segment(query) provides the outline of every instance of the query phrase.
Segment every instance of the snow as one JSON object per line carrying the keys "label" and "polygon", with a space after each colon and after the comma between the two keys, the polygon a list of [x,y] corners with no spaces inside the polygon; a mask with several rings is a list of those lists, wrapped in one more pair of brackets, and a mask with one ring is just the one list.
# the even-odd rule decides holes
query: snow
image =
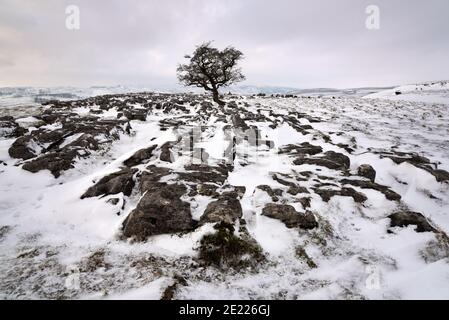
{"label": "snow", "polygon": [[35,126],[40,120],[32,116],[28,116],[30,117],[27,117],[16,119],[16,123],[25,128],[29,128]]}
{"label": "snow", "polygon": [[371,99],[386,99],[396,101],[410,101],[427,103],[432,104],[449,104],[449,81],[438,81],[436,82],[424,83],[413,85],[407,85],[396,87],[392,89],[385,90],[366,95],[364,98]]}
{"label": "snow", "polygon": [[166,277],[162,277],[156,280],[155,280],[149,284],[142,287],[136,289],[130,290],[124,293],[117,293],[107,296],[105,300],[158,300],[166,287],[171,284],[170,282],[170,278]]}
{"label": "snow", "polygon": [[[256,272],[223,272],[190,266],[197,253],[197,247],[202,236],[213,231],[213,225],[207,224],[189,233],[177,235],[157,235],[142,243],[133,243],[119,239],[121,223],[138,203],[139,197],[135,192],[129,197],[118,195],[122,200],[116,207],[107,202],[108,197],[80,199],[81,194],[96,180],[119,169],[123,161],[140,149],[174,140],[176,136],[173,130],[161,131],[157,121],[177,115],[150,114],[145,122],[132,120],[133,135],[124,134],[106,151],[77,162],[76,166],[56,179],[48,172],[29,173],[17,165],[18,161],[9,157],[8,150],[14,139],[0,139],[0,160],[8,165],[0,164],[0,226],[10,226],[11,230],[0,241],[0,298],[32,298],[53,297],[52,288],[61,287],[67,276],[65,270],[74,265],[79,266],[94,252],[104,248],[110,269],[81,273],[88,282],[97,283],[78,292],[65,293],[70,298],[105,299],[159,299],[164,289],[173,283],[172,276],[179,272],[186,276],[188,284],[177,291],[177,298],[196,299],[449,299],[449,261],[447,253],[435,261],[425,261],[421,254],[436,237],[434,233],[416,233],[412,227],[395,229],[388,233],[388,214],[396,209],[396,204],[377,191],[353,188],[367,195],[368,201],[362,205],[347,197],[334,197],[327,203],[313,193],[311,211],[319,217],[320,229],[311,231],[289,229],[282,222],[261,215],[262,208],[272,200],[266,193],[255,188],[259,185],[282,186],[271,178],[273,173],[291,174],[306,171],[335,178],[341,177],[341,173],[326,168],[308,165],[293,166],[291,157],[276,153],[281,146],[306,142],[320,145],[324,151],[333,150],[344,153],[350,158],[353,172],[360,164],[371,164],[377,172],[376,182],[388,186],[402,196],[402,204],[423,214],[445,233],[449,233],[449,185],[437,182],[428,172],[405,163],[399,165],[372,152],[379,149],[395,148],[403,152],[418,151],[445,170],[449,170],[449,145],[447,141],[449,114],[446,83],[441,89],[438,85],[401,87],[370,95],[362,99],[354,97],[297,99],[263,98],[243,98],[253,112],[259,108],[286,115],[294,110],[321,118],[321,122],[300,121],[313,127],[313,134],[302,135],[286,122],[273,129],[266,123],[252,122],[261,129],[263,138],[275,141],[275,149],[255,151],[247,164],[237,160],[228,180],[228,184],[247,187],[241,203],[249,233],[261,246],[269,261]],[[200,146],[206,150],[214,162],[222,158],[225,123],[214,116],[209,119]],[[193,219],[198,220],[212,198],[198,195],[190,199]],[[165,260],[151,266],[160,271],[141,271],[133,263],[149,256]],[[312,270],[296,253],[297,247],[303,247],[318,267]],[[188,158],[184,157],[164,166],[181,171]],[[351,155],[335,145],[339,143],[350,144],[355,150]],[[284,200],[302,213],[302,206],[291,197]],[[111,109],[101,115],[111,119],[117,117],[117,110]],[[86,116],[91,108],[83,107],[73,111]],[[32,123],[37,119],[20,115],[22,123]],[[36,247],[38,254],[30,258],[17,258],[22,255],[32,253]],[[18,275],[30,273],[30,280],[19,280]],[[125,208],[121,215],[115,214],[125,201]],[[73,136],[63,142],[65,146],[78,137]],[[313,182],[306,181],[301,185],[309,188]],[[38,292],[33,289],[35,283],[41,284]],[[33,269],[42,265],[50,265],[45,269]],[[366,285],[373,276],[374,286]],[[393,95],[396,90],[401,90],[403,95]],[[168,176],[166,180],[175,180],[177,176]],[[323,134],[330,136],[330,141],[323,139]],[[149,163],[159,163],[156,156]]]}

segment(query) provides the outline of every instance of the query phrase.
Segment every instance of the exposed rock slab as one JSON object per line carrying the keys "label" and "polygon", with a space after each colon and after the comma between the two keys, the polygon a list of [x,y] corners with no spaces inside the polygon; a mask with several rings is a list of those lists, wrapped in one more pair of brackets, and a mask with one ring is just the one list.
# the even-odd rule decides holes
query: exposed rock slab
{"label": "exposed rock slab", "polygon": [[438,232],[428,221],[421,213],[409,211],[401,211],[392,214],[388,216],[391,220],[390,225],[392,227],[405,227],[411,225],[416,225],[416,232]]}
{"label": "exposed rock slab", "polygon": [[282,221],[288,228],[315,229],[318,225],[318,224],[313,214],[310,212],[301,213],[297,212],[293,206],[288,205],[272,204],[272,203],[265,206],[262,211],[262,215]]}
{"label": "exposed rock slab", "polygon": [[171,148],[173,147],[174,143],[175,142],[165,142],[161,147],[160,160],[166,162],[173,163],[175,159],[174,160],[174,156],[172,153]]}
{"label": "exposed rock slab", "polygon": [[367,164],[363,164],[358,167],[357,174],[360,176],[367,178],[372,182],[374,183],[375,181],[376,176],[376,172],[372,166]]}
{"label": "exposed rock slab", "polygon": [[365,202],[368,198],[363,194],[359,192],[358,192],[352,188],[342,187],[344,188],[338,189],[321,189],[317,188],[313,190],[321,197],[323,201],[328,202],[332,197],[337,196],[352,197],[356,203],[361,203]]}
{"label": "exposed rock slab", "polygon": [[394,163],[399,164],[406,162],[416,167],[426,171],[433,175],[438,182],[445,182],[449,181],[449,172],[437,168],[437,164],[433,163],[426,157],[420,155],[416,153],[409,153],[394,151],[396,152],[375,152],[380,154],[381,158],[387,158],[391,159]]}
{"label": "exposed rock slab", "polygon": [[281,189],[276,189],[278,188],[272,189],[270,186],[266,185],[260,185],[256,187],[256,188],[265,192],[270,196],[273,202],[278,202],[280,197],[282,196],[283,192]]}
{"label": "exposed rock slab", "polygon": [[137,170],[127,168],[108,175],[99,180],[96,184],[88,189],[81,197],[81,199],[90,197],[94,197],[104,195],[108,195],[117,194],[122,192],[124,195],[129,196],[131,193],[135,183],[133,177]]}
{"label": "exposed rock slab", "polygon": [[384,194],[387,199],[391,201],[399,201],[401,198],[401,196],[386,186],[381,185],[370,181],[361,180],[349,179],[343,179],[342,178],[341,183],[351,185],[365,189],[372,189],[380,192]]}
{"label": "exposed rock slab", "polygon": [[211,234],[207,234],[200,240],[199,255],[199,261],[205,265],[211,265],[223,269],[233,268],[237,270],[250,268],[254,268],[265,259],[262,249],[255,240],[251,237],[246,229],[241,227],[239,231],[239,235],[235,235],[235,230],[233,225],[224,222],[220,222],[213,227],[218,231]]}
{"label": "exposed rock slab", "polygon": [[295,145],[291,144],[284,147],[278,152],[281,154],[286,154],[297,155],[295,154],[302,155],[315,155],[320,153],[323,151],[321,146],[319,146],[313,145],[307,142],[305,142],[298,145]]}
{"label": "exposed rock slab", "polygon": [[160,183],[157,189],[150,190],[142,197],[137,206],[129,215],[123,223],[123,233],[125,237],[131,237],[137,240],[142,241],[153,235],[168,234],[189,231],[194,228],[195,223],[192,219],[190,208],[190,204],[179,199],[186,191],[185,185]]}
{"label": "exposed rock slab", "polygon": [[297,158],[293,163],[296,165],[302,165],[304,164],[321,166],[336,170],[345,170],[349,169],[350,165],[350,159],[346,156],[340,153],[332,151],[327,151],[323,156],[319,157],[306,158],[302,157]]}
{"label": "exposed rock slab", "polygon": [[242,218],[242,208],[239,200],[236,198],[229,195],[220,197],[219,199],[208,204],[208,205],[200,219],[200,225],[207,223],[223,222],[227,223],[232,224],[238,219]]}
{"label": "exposed rock slab", "polygon": [[129,158],[123,162],[127,167],[132,167],[141,164],[146,160],[150,159],[152,155],[153,150],[158,146],[154,145],[147,148],[144,148],[137,151]]}

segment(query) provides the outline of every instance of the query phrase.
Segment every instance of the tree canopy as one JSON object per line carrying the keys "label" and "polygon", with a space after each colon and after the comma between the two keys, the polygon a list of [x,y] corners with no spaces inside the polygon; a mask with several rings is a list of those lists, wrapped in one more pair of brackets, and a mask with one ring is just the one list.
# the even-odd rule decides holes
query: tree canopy
{"label": "tree canopy", "polygon": [[211,42],[207,42],[197,47],[192,55],[186,55],[185,58],[191,61],[187,64],[180,64],[177,69],[178,79],[183,85],[199,87],[204,89],[213,93],[214,101],[221,103],[219,98],[218,89],[232,84],[238,82],[245,80],[245,78],[241,71],[237,66],[238,61],[243,58],[243,53],[231,46],[227,47],[221,51],[211,46]]}

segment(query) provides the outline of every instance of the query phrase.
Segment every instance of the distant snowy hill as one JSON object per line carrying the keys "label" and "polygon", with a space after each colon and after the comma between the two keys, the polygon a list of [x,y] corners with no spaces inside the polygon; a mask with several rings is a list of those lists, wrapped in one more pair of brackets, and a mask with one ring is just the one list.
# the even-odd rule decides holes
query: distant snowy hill
{"label": "distant snowy hill", "polygon": [[[378,99],[401,100],[434,103],[449,103],[449,81],[438,81],[413,85],[405,85],[397,87],[370,87],[341,89],[329,88],[317,88],[301,89],[289,87],[242,85],[226,87],[221,90],[222,94],[230,93],[240,95],[251,95],[264,94],[268,95],[285,94],[307,97],[361,97],[369,99]],[[203,93],[204,89],[185,87],[178,85],[165,85],[131,86],[118,85],[116,86],[67,87],[63,86],[57,87],[8,87],[0,88],[0,108],[11,108],[19,106],[36,106],[46,101],[53,100],[67,101],[83,99],[100,95],[113,94],[121,94],[139,92],[188,93],[186,92],[199,93]]]}
{"label": "distant snowy hill", "polygon": [[364,96],[364,98],[371,99],[385,99],[399,101],[410,101],[430,103],[436,103],[449,104],[449,81],[435,81],[433,82],[428,82],[419,84],[405,85],[374,93]]}
{"label": "distant snowy hill", "polygon": [[[204,91],[198,88],[192,88],[175,85],[137,86],[128,86],[119,85],[115,86],[102,86],[80,87],[8,87],[0,88],[0,107],[10,107],[32,105],[37,105],[43,102],[51,100],[59,100],[63,101],[83,99],[94,96],[110,94],[120,94],[136,92],[146,92],[183,93],[189,92],[200,93]],[[243,95],[250,95],[262,93],[267,94],[286,94],[299,89],[287,87],[258,86],[244,85],[241,86],[233,86],[223,89],[221,93],[226,93],[230,92],[234,94]]]}
{"label": "distant snowy hill", "polygon": [[287,87],[265,86],[239,85],[241,86],[232,86],[228,88],[223,89],[223,92],[230,92],[234,94],[246,95],[259,94],[261,93],[269,95],[272,94],[289,94],[294,91],[299,89],[295,88]]}
{"label": "distant snowy hill", "polygon": [[[45,101],[54,100],[59,100],[64,101],[82,99],[94,96],[109,94],[116,94],[146,91],[151,89],[143,87],[121,86],[103,86],[81,87],[62,87],[8,87],[0,88],[0,107],[10,107],[28,105],[34,105],[39,104]],[[157,91],[168,91],[166,88],[162,87]]]}
{"label": "distant snowy hill", "polygon": [[[0,107],[34,106],[39,105],[43,102],[51,100],[58,100],[63,101],[83,99],[100,95],[113,94],[120,94],[136,92],[151,92],[178,93],[201,93],[205,91],[198,88],[190,88],[177,85],[137,86],[128,86],[118,85],[116,86],[67,87],[66,86],[54,87],[8,87],[0,88]],[[223,94],[229,93],[241,95],[249,95],[264,94],[268,95],[277,94],[289,94],[301,96],[327,97],[334,96],[355,96],[359,97],[391,88],[367,88],[345,89],[318,88],[306,89],[301,89],[289,87],[263,86],[244,85],[226,87],[221,90]]]}
{"label": "distant snowy hill", "polygon": [[288,93],[301,96],[326,97],[336,96],[340,97],[345,96],[362,97],[368,94],[376,93],[384,90],[391,89],[391,87],[366,87],[362,88],[351,88],[345,89],[323,88],[318,88],[295,90]]}

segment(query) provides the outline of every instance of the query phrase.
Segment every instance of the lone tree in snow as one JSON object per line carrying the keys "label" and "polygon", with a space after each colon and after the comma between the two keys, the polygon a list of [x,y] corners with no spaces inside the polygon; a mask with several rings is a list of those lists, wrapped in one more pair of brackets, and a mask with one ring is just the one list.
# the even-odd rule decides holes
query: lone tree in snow
{"label": "lone tree in snow", "polygon": [[240,81],[246,80],[244,76],[241,72],[241,69],[237,67],[237,62],[243,58],[243,53],[231,46],[230,46],[221,51],[211,46],[211,42],[207,42],[197,47],[192,56],[187,54],[185,58],[191,61],[187,64],[182,64],[178,66],[177,71],[178,79],[183,85],[199,87],[212,92],[214,101],[220,104],[223,104],[219,97],[218,89]]}

